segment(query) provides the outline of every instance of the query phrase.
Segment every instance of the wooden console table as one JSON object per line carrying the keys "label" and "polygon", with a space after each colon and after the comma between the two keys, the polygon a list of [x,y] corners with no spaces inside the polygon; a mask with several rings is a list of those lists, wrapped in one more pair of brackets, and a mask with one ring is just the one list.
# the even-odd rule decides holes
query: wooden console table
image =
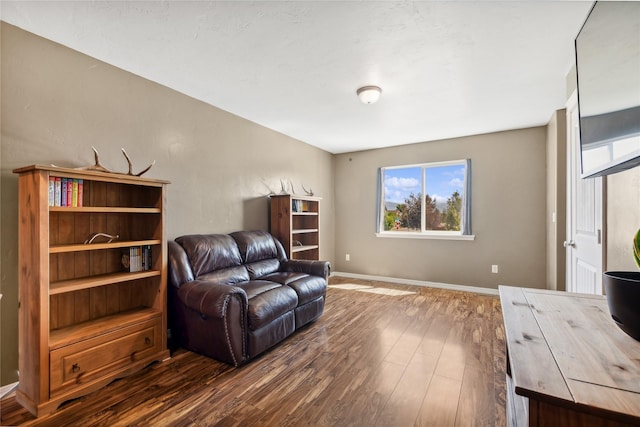
{"label": "wooden console table", "polygon": [[499,290],[505,327],[507,346],[507,425],[552,426],[640,426],[640,343],[622,332],[611,319],[605,297],[599,296],[501,286]]}

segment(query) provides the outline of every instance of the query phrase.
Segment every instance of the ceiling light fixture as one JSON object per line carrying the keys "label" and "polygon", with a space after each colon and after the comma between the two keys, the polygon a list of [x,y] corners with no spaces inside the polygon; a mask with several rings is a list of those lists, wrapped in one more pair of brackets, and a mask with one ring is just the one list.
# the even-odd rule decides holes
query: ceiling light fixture
{"label": "ceiling light fixture", "polygon": [[366,86],[359,88],[356,92],[361,101],[366,104],[372,104],[376,102],[380,96],[382,91],[380,87],[376,86]]}

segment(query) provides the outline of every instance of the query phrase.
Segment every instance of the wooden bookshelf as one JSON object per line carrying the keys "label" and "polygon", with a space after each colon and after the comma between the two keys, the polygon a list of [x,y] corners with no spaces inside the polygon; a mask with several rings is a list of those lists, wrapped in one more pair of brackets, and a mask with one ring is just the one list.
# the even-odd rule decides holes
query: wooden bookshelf
{"label": "wooden bookshelf", "polygon": [[[36,416],[54,412],[62,402],[84,395],[105,385],[117,378],[136,372],[151,362],[168,359],[167,340],[166,290],[167,270],[165,215],[167,181],[116,174],[35,165],[17,169],[19,190],[19,361],[20,380],[16,394],[17,401]],[[49,183],[51,177],[83,180],[82,206],[49,206]],[[151,250],[150,263],[143,272],[124,272],[121,262],[123,248],[148,246]],[[119,236],[110,242],[84,243],[96,232]]]}
{"label": "wooden bookshelf", "polygon": [[308,196],[286,195],[275,195],[270,197],[270,233],[281,241],[289,258],[296,259],[319,260],[320,227],[320,202],[321,198]]}

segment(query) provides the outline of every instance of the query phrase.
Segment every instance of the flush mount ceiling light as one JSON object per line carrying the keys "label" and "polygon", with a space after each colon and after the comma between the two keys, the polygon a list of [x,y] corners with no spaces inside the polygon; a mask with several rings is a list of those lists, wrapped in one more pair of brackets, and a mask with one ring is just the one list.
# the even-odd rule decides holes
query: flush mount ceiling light
{"label": "flush mount ceiling light", "polygon": [[380,87],[376,86],[365,86],[360,88],[356,92],[361,101],[366,104],[370,104],[374,103],[378,100],[380,96],[382,91]]}

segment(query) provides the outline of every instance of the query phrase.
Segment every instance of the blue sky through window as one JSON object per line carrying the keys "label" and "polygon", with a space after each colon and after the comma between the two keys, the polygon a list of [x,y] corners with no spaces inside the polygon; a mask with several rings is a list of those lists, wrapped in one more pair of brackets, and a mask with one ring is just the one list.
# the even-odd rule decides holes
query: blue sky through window
{"label": "blue sky through window", "polygon": [[[438,206],[445,204],[447,199],[456,191],[463,194],[464,177],[465,165],[460,164],[454,165],[432,166],[426,168],[426,193],[435,198]],[[389,204],[393,204],[404,203],[404,200],[412,193],[416,195],[421,192],[422,167],[408,167],[404,168],[385,169],[384,178],[385,205],[390,208]]]}

